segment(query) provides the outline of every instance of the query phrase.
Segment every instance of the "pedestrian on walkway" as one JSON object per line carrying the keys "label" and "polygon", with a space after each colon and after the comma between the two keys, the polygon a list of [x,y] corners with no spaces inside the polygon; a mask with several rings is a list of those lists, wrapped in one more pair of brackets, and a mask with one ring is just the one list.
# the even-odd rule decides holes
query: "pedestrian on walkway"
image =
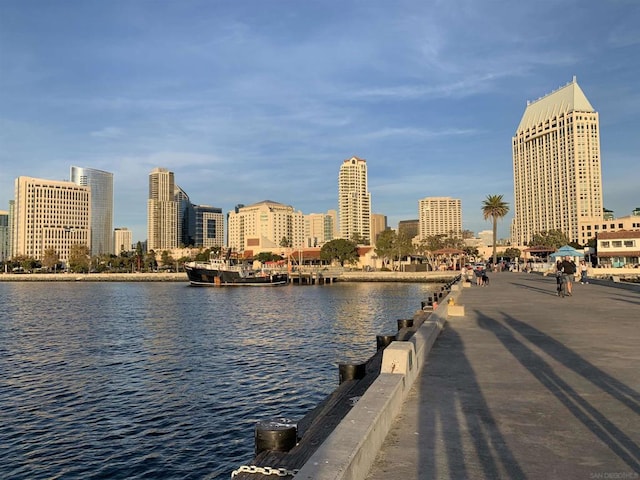
{"label": "pedestrian on walkway", "polygon": [[557,289],[557,295],[560,296],[562,287],[563,276],[562,265],[562,259],[559,258],[556,262],[555,268],[555,272]]}
{"label": "pedestrian on walkway", "polygon": [[566,283],[567,295],[572,296],[572,287],[574,279],[577,269],[576,265],[570,256],[566,256],[562,262],[562,266],[563,278]]}
{"label": "pedestrian on walkway", "polygon": [[580,270],[581,276],[580,283],[583,284],[588,284],[588,267],[585,261],[583,259],[580,263]]}
{"label": "pedestrian on walkway", "polygon": [[479,264],[476,268],[474,272],[476,277],[476,282],[477,286],[483,286],[483,270],[481,266]]}

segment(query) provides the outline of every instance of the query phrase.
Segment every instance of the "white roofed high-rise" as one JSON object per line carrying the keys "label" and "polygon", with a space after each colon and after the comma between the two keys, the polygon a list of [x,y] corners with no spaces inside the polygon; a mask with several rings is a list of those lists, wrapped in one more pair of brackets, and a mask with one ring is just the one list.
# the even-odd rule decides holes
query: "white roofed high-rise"
{"label": "white roofed high-rise", "polygon": [[72,166],[70,172],[70,181],[78,185],[91,187],[91,254],[95,255],[110,254],[114,253],[112,236],[113,226],[113,174],[108,172],[95,169]]}
{"label": "white roofed high-rise", "polygon": [[599,117],[574,78],[571,83],[539,99],[528,104],[513,139],[514,201],[514,216],[511,233],[512,243],[520,245],[529,244],[536,233],[552,230],[562,230],[571,241],[585,244],[586,226],[603,219],[603,206],[599,127]]}
{"label": "white roofed high-rise", "polygon": [[357,236],[364,238],[366,245],[371,243],[371,199],[367,183],[367,169],[366,160],[354,156],[349,159],[344,160],[340,168],[338,183],[339,224],[340,238],[350,240]]}

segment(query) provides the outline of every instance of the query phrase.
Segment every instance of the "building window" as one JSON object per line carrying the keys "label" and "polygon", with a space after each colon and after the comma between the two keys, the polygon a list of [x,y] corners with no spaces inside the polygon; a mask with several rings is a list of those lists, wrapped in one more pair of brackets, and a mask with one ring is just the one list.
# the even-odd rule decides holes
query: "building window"
{"label": "building window", "polygon": [[635,241],[631,240],[625,240],[624,242],[624,246],[627,247],[635,247]]}
{"label": "building window", "polygon": [[609,248],[610,246],[610,242],[608,241],[602,241],[600,244],[602,248]]}
{"label": "building window", "polygon": [[614,241],[613,240],[612,245],[614,248],[618,248],[622,247],[622,241]]}

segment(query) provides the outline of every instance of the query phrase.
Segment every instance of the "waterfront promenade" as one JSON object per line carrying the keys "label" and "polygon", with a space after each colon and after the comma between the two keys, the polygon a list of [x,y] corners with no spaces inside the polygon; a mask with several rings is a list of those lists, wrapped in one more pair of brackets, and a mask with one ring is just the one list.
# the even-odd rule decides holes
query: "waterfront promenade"
{"label": "waterfront promenade", "polygon": [[393,424],[367,476],[366,480],[463,479],[640,479],[640,291],[618,288],[612,283],[600,281],[586,285],[575,284],[572,297],[560,298],[555,295],[555,278],[531,273],[490,273],[490,286],[463,288],[457,301],[465,307],[464,317],[449,317]]}

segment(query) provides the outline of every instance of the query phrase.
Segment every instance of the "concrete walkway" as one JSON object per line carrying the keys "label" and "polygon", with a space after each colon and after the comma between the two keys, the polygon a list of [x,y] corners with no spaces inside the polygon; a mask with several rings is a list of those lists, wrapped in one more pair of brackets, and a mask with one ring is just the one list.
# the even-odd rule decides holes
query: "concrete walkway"
{"label": "concrete walkway", "polygon": [[464,289],[458,303],[465,305],[465,317],[450,317],[391,429],[366,480],[461,479],[640,479],[640,293],[603,285],[574,285],[573,296],[562,299],[555,295],[555,279],[536,274],[506,273],[490,274],[491,285]]}

